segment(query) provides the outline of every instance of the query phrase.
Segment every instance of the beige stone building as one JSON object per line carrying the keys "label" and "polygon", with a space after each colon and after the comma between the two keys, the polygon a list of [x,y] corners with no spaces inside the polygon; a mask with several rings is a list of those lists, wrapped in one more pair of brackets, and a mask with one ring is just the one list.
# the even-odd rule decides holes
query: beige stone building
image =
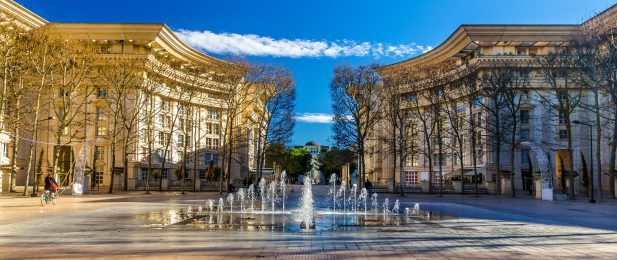
{"label": "beige stone building", "polygon": [[[538,57],[566,46],[580,31],[582,26],[593,26],[597,22],[614,21],[617,16],[617,7],[614,6],[579,25],[462,25],[439,46],[417,57],[387,66],[380,72],[384,75],[390,71],[446,63],[454,64],[453,72],[473,69],[472,73],[478,78],[495,68],[496,64],[506,64],[526,72],[516,76],[525,78],[528,83],[521,100],[520,110],[517,117],[519,121],[515,146],[514,165],[510,164],[510,145],[504,144],[501,150],[502,192],[509,193],[509,179],[513,174],[516,190],[530,189],[524,182],[533,178],[539,179],[540,171],[538,164],[540,157],[548,156],[548,165],[552,175],[552,184],[557,195],[567,188],[562,165],[574,164],[576,193],[582,195],[586,193],[583,183],[583,156],[590,165],[589,126],[575,123],[572,128],[573,143],[573,161],[564,160],[567,146],[564,122],[555,110],[550,111],[544,103],[557,101],[555,95],[551,91],[536,62]],[[388,153],[387,144],[374,140],[369,146],[370,153],[366,164],[368,177],[377,186],[392,188],[393,181],[398,185],[402,183],[410,191],[428,191],[427,183],[429,177],[427,156],[417,153],[409,157],[403,165],[399,165],[398,160]],[[445,192],[460,192],[451,180],[463,169],[466,178],[471,181],[474,167],[471,160],[470,133],[464,133],[464,162],[461,166],[453,149],[445,148],[441,155],[433,154],[433,192],[437,192],[441,174]],[[478,181],[482,191],[495,192],[496,175],[496,159],[493,135],[482,127],[477,129],[477,171],[480,176]],[[601,177],[605,193],[609,191],[609,135],[615,130],[608,127],[604,130],[605,136],[595,136],[595,126],[593,132],[594,148],[596,138],[602,138],[602,165],[593,165],[595,190]],[[454,98],[458,111],[460,117],[468,119],[474,116],[479,124],[489,124],[487,112],[481,104],[470,109],[463,104],[460,96]],[[572,120],[593,124],[594,113],[581,107],[574,110],[571,116]],[[452,147],[453,139],[450,123],[442,113],[444,133],[443,142],[445,147]],[[461,77],[454,76],[434,88],[455,89],[465,84]],[[421,150],[427,147],[417,121],[409,131],[415,132],[415,141]],[[582,90],[581,103],[593,104],[593,95],[587,90]],[[386,135],[387,122],[383,121],[376,128],[376,135]],[[422,98],[415,89],[400,94],[411,98]],[[466,192],[474,192],[472,183],[465,185]],[[487,97],[477,96],[478,102],[488,103]],[[404,103],[400,109],[409,109],[409,103]],[[546,155],[533,153],[536,148]],[[605,98],[600,98],[603,104],[609,103]],[[441,163],[442,171],[437,171]],[[402,181],[399,174],[402,170]]]}
{"label": "beige stone building", "polygon": [[[12,1],[0,2],[0,13],[27,29],[45,28],[64,40],[92,47],[99,77],[88,77],[79,93],[54,93],[42,108],[36,147],[36,166],[39,177],[53,171],[53,152],[59,149],[58,171],[61,182],[73,170],[80,154],[85,150],[85,167],[90,170],[89,179],[90,189],[109,188],[112,175],[115,171],[114,189],[119,189],[126,183],[128,190],[145,189],[148,167],[153,170],[149,186],[154,190],[180,189],[179,168],[186,167],[186,188],[191,189],[194,184],[197,190],[219,186],[214,180],[215,168],[222,167],[223,156],[222,152],[229,135],[224,134],[229,127],[226,113],[228,92],[227,82],[219,81],[218,75],[225,75],[224,68],[232,68],[231,64],[207,55],[192,48],[180,40],[171,29],[164,24],[84,23],[59,23],[49,22]],[[246,106],[233,121],[234,151],[231,168],[231,180],[238,181],[247,177],[254,167],[255,117],[262,113],[259,102],[252,102],[252,106]],[[131,69],[135,78],[130,84],[138,87],[139,91],[123,92],[113,89],[105,75],[114,64],[120,69]],[[2,178],[5,187],[8,173],[9,148],[16,144],[7,131],[0,133],[0,169],[6,176]],[[119,113],[113,98],[122,98],[126,104],[121,109],[137,119],[131,131],[113,131],[115,122],[126,123],[125,119],[114,121],[114,116]],[[23,185],[27,158],[26,149],[33,138],[29,135],[20,142],[18,185]],[[67,104],[70,99],[74,119],[59,132],[58,108]],[[115,165],[112,165],[112,136],[116,136]],[[212,69],[193,75],[186,72],[195,67]],[[124,170],[123,155],[126,151],[129,166]],[[247,89],[248,96],[254,95],[254,90]],[[122,149],[123,140],[127,142],[127,150]],[[153,145],[150,154],[148,144],[150,140]],[[67,177],[66,185],[72,180]],[[148,141],[148,131],[152,137]],[[153,178],[161,178],[161,183]]]}

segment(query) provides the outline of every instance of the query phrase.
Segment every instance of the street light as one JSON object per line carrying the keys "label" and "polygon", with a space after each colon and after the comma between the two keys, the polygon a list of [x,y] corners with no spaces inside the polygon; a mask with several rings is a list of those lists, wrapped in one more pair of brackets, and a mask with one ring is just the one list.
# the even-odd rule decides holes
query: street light
{"label": "street light", "polygon": [[574,120],[573,123],[576,124],[584,125],[589,127],[589,132],[590,152],[590,159],[591,157],[590,164],[590,172],[591,180],[590,184],[591,196],[589,202],[590,203],[594,203],[596,202],[594,198],[594,189],[593,182],[594,184],[593,165],[593,160],[592,155],[593,151],[593,147],[592,129],[593,125],[588,123],[582,122],[578,120]]}

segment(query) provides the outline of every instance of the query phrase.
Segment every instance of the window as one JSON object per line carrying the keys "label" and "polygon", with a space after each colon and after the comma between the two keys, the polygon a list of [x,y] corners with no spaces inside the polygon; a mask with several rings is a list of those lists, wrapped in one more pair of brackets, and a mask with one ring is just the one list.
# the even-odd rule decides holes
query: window
{"label": "window", "polygon": [[97,123],[96,130],[96,135],[99,136],[105,136],[107,133],[107,129],[105,125],[101,123]]}
{"label": "window", "polygon": [[101,146],[95,146],[94,151],[94,160],[97,161],[105,161],[105,147]]}
{"label": "window", "polygon": [[99,185],[103,184],[103,179],[104,171],[103,167],[96,167],[94,171],[94,177],[95,183]]}
{"label": "window", "polygon": [[521,129],[520,131],[519,138],[522,139],[530,139],[530,130],[528,129]]}
{"label": "window", "polygon": [[476,145],[478,146],[482,146],[482,134],[479,130],[477,133],[476,131]]}
{"label": "window", "polygon": [[568,131],[565,129],[560,129],[558,133],[558,138],[561,139],[567,139],[568,137]]}
{"label": "window", "polygon": [[163,169],[161,172],[161,178],[163,179],[167,179],[168,177],[168,169]]}
{"label": "window", "polygon": [[205,179],[206,177],[206,170],[199,170],[199,178],[201,179]]}
{"label": "window", "polygon": [[181,115],[185,115],[187,114],[187,110],[185,106],[180,104],[178,106],[178,113]]}
{"label": "window", "polygon": [[159,116],[159,122],[162,128],[170,128],[171,126],[171,116],[162,114],[160,115]]}
{"label": "window", "polygon": [[97,89],[97,97],[99,98],[103,98],[107,97],[107,92],[105,88],[99,87]]}
{"label": "window", "polygon": [[414,184],[420,183],[419,182],[418,175],[418,172],[412,171],[406,171],[405,174],[405,184],[409,185]]}
{"label": "window", "polygon": [[445,165],[444,155],[442,154],[437,153],[433,154],[433,165],[440,165],[440,162],[442,166]]}
{"label": "window", "polygon": [[162,132],[159,132],[159,143],[161,146],[165,146],[167,143],[169,139],[170,135],[169,133],[164,132],[160,131]]}
{"label": "window", "polygon": [[217,139],[212,139],[212,149],[214,150],[218,149],[219,145],[219,140]]}
{"label": "window", "polygon": [[218,159],[219,155],[217,154],[213,154],[212,157],[213,164],[214,166],[218,165]]}
{"label": "window", "polygon": [[101,107],[96,107],[96,111],[95,113],[96,119],[97,121],[101,121],[106,120],[105,111],[105,109]]}
{"label": "window", "polygon": [[474,108],[478,109],[479,107],[480,109],[483,103],[483,96],[476,96],[474,103]]}
{"label": "window", "polygon": [[415,101],[417,99],[417,95],[415,94],[407,94],[406,96],[405,94],[405,99],[409,101]]}
{"label": "window", "polygon": [[566,120],[566,116],[565,113],[564,113],[561,111],[559,111],[558,115],[559,119],[559,123],[560,125],[564,125]]}
{"label": "window", "polygon": [[6,144],[0,144],[2,146],[0,152],[0,157],[8,158],[6,157],[8,157],[9,149],[9,145],[5,143]]}
{"label": "window", "polygon": [[143,181],[145,181],[147,178],[148,172],[148,168],[141,168],[140,171],[139,179]]}
{"label": "window", "polygon": [[528,53],[528,49],[526,48],[516,48],[517,54],[518,55],[527,55]]}
{"label": "window", "polygon": [[178,134],[178,141],[177,145],[179,148],[183,148],[185,145],[185,136],[180,134],[179,136]]}
{"label": "window", "polygon": [[484,153],[482,149],[479,149],[476,154],[477,159],[478,163],[484,163]]}
{"label": "window", "polygon": [[523,149],[521,150],[520,151],[520,163],[523,164],[530,164],[529,150]]}
{"label": "window", "polygon": [[529,110],[521,110],[520,113],[520,123],[524,125],[529,124]]}
{"label": "window", "polygon": [[529,78],[529,71],[519,71],[518,73],[518,77],[521,78]]}
{"label": "window", "polygon": [[479,112],[475,114],[475,118],[473,118],[475,125],[475,126],[479,128],[482,127],[482,112]]}
{"label": "window", "polygon": [[111,46],[109,45],[102,45],[104,46],[100,46],[100,53],[105,54],[110,54],[111,52]]}
{"label": "window", "polygon": [[212,119],[214,120],[218,119],[218,112],[215,110],[208,110],[208,119]]}
{"label": "window", "polygon": [[164,111],[169,112],[171,110],[171,106],[169,101],[165,100],[161,100],[161,110]]}

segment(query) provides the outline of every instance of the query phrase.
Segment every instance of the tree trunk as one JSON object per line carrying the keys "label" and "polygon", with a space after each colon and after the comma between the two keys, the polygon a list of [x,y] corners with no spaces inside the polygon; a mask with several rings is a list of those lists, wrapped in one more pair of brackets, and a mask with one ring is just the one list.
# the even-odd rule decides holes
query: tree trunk
{"label": "tree trunk", "polygon": [[[614,125],[613,130],[613,134],[611,139],[610,148],[609,174],[610,178],[609,179],[609,190],[611,194],[609,195],[611,198],[615,198],[615,168],[616,164],[615,162],[617,154],[617,112],[614,119],[613,118]],[[601,175],[600,173],[600,177],[601,179]]]}
{"label": "tree trunk", "polygon": [[[510,156],[511,172],[510,181],[511,191],[511,195],[512,197],[516,197],[515,190],[514,173],[514,171],[515,155],[514,157],[515,151],[515,143],[516,131],[514,130],[512,135]],[[516,126],[513,127],[516,128]],[[521,175],[522,177],[522,172]]]}
{"label": "tree trunk", "polygon": [[[594,178],[593,173],[596,172],[599,176],[598,180],[599,200],[601,203],[603,200],[602,175],[602,167],[601,148],[602,126],[601,124],[600,111],[599,94],[596,88],[594,95],[595,104],[596,130],[596,149],[595,153],[597,165],[597,171],[591,170],[591,179],[592,183]],[[593,190],[590,191],[593,193]],[[590,159],[593,160],[593,158]],[[614,197],[614,191],[613,194]]]}
{"label": "tree trunk", "polygon": [[574,180],[573,151],[571,128],[570,116],[569,113],[566,117],[566,126],[568,141],[567,139],[568,145],[569,159],[570,161],[568,169],[569,171],[569,180],[568,178],[569,187],[568,191],[569,195],[568,197],[570,200],[574,200],[575,198]]}
{"label": "tree trunk", "polygon": [[230,131],[229,143],[228,152],[228,161],[227,170],[225,174],[226,180],[226,187],[229,187],[231,175],[231,164],[233,153],[233,142],[234,138],[232,137],[233,133],[233,126],[231,126],[229,127]]}

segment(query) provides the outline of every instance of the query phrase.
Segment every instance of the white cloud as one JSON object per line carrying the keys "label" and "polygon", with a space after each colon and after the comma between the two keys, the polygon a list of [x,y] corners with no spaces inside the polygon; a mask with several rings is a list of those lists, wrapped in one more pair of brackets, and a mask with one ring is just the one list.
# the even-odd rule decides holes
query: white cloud
{"label": "white cloud", "polygon": [[329,114],[319,113],[304,113],[296,116],[296,120],[307,123],[333,123],[333,115]]}
{"label": "white cloud", "polygon": [[365,56],[384,57],[409,57],[429,51],[432,47],[428,46],[418,45],[414,43],[393,45],[384,43],[358,42],[351,40],[337,40],[333,41],[321,40],[293,39],[279,39],[251,34],[219,33],[215,33],[208,31],[179,30],[177,33],[180,38],[188,44],[196,48],[209,53],[255,56],[292,57],[292,58],[311,57],[315,58],[322,57],[332,57],[330,58],[356,56],[361,57]]}

